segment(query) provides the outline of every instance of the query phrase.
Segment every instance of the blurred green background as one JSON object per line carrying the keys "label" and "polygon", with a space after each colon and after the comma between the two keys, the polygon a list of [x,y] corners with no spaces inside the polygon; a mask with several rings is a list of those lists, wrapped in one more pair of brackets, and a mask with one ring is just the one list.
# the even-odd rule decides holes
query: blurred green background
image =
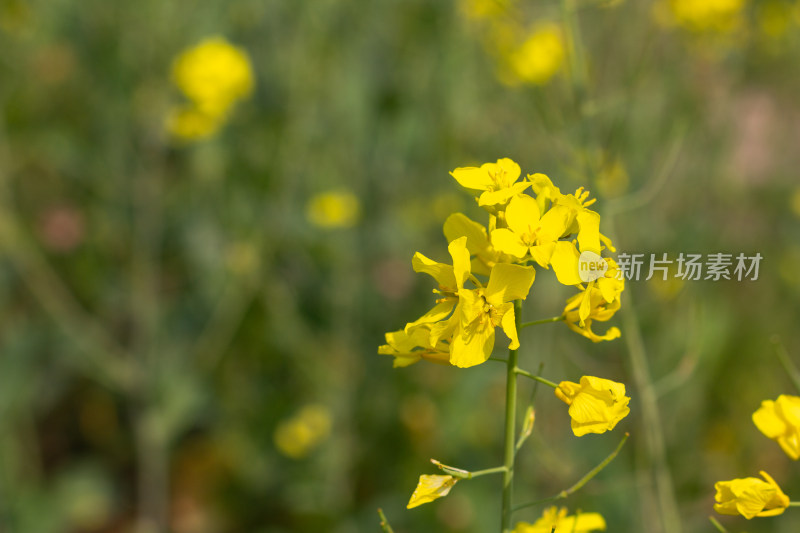
{"label": "blurred green background", "polygon": [[[562,25],[563,5],[558,1],[288,0],[186,1],[0,0],[0,386],[0,530],[4,533],[378,532],[377,508],[382,506],[396,532],[495,532],[499,521],[499,477],[460,483],[447,498],[410,511],[404,508],[420,474],[435,473],[429,458],[471,470],[501,463],[505,368],[491,362],[466,370],[427,364],[392,370],[391,358],[375,354],[384,332],[398,329],[429,308],[431,282],[410,269],[415,250],[443,262],[448,256],[440,225],[456,210],[484,223],[484,215],[447,172],[509,156],[527,172],[544,172],[565,192],[585,185],[597,196],[604,229],[622,252],[762,254],[758,281],[628,282],[617,318],[623,338],[595,345],[558,323],[524,330],[522,365],[557,381],[589,374],[624,381],[631,397],[631,414],[613,434],[575,438],[558,399],[539,390],[535,433],[519,457],[517,499],[549,497],[574,483],[613,449],[624,430],[632,435],[618,459],[566,503],[571,509],[604,514],[612,532],[709,532],[715,481],[770,472],[789,496],[800,500],[800,469],[749,420],[762,400],[796,392],[775,354],[774,335],[800,363],[800,2],[715,0],[679,1],[568,1],[580,27],[579,62],[569,52],[533,84],[507,73],[504,43],[548,23]],[[250,55],[254,88],[210,138],[190,142],[169,138],[164,117],[185,99],[171,81],[171,64],[182,51],[219,34]],[[528,320],[558,315],[569,292],[541,274],[524,309]],[[719,518],[731,532],[794,532],[800,528],[800,512],[791,509],[776,519]],[[541,507],[518,512],[518,520],[534,521]]]}

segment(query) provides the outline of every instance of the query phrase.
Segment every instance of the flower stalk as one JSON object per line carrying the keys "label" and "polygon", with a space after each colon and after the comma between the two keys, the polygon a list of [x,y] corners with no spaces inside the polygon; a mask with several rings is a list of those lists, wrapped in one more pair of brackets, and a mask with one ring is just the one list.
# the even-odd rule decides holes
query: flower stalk
{"label": "flower stalk", "polygon": [[[506,533],[511,531],[511,519],[513,511],[512,505],[514,466],[516,451],[515,435],[517,383],[516,379],[517,373],[518,349],[509,350],[509,356],[507,362],[507,374],[505,416],[504,463],[505,470],[503,478],[501,532]],[[514,300],[515,325],[518,331],[521,325],[522,307],[521,300]]]}

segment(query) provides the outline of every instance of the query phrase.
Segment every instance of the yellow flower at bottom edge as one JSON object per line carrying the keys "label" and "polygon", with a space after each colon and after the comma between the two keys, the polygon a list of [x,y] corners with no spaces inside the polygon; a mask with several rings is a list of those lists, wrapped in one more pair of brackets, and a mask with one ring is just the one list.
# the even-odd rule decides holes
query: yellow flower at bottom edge
{"label": "yellow flower at bottom edge", "polygon": [[543,515],[536,522],[532,524],[522,522],[517,524],[512,533],[551,533],[555,530],[556,533],[589,533],[595,531],[604,531],[607,527],[604,519],[599,513],[579,513],[573,516],[567,516],[567,508],[558,509],[557,507],[553,506],[544,511]]}
{"label": "yellow flower at bottom edge", "polygon": [[562,381],[555,390],[555,395],[569,406],[569,414],[572,420],[571,425],[573,432],[576,436],[582,436],[589,433],[603,433],[613,429],[630,411],[628,405],[630,397],[625,396],[625,388],[624,384],[601,378],[589,376],[583,376],[579,383]]}
{"label": "yellow flower at bottom edge", "polygon": [[794,460],[800,459],[800,397],[788,395],[780,395],[776,401],[767,400],[763,401],[760,408],[752,415],[752,419],[757,428],[767,437],[777,442],[788,456]]}
{"label": "yellow flower at bottom edge", "polygon": [[749,520],[756,516],[760,517],[775,516],[783,513],[789,505],[790,501],[777,484],[765,471],[759,473],[765,480],[751,477],[735,479],[728,481],[720,481],[715,484],[716,491],[714,508],[717,513],[727,515],[741,515]]}
{"label": "yellow flower at bottom edge", "polygon": [[421,475],[417,486],[411,497],[407,507],[409,509],[416,507],[447,495],[458,480],[452,476],[448,475]]}

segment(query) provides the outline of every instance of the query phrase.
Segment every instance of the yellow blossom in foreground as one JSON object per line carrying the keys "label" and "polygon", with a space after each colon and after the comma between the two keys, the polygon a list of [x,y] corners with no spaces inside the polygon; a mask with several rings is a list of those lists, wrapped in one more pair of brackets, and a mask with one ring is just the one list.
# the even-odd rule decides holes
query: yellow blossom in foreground
{"label": "yellow blossom in foreground", "polygon": [[335,192],[331,191],[315,195],[307,204],[306,213],[308,220],[313,224],[322,228],[345,228],[355,226],[360,216],[360,204],[358,198],[350,192]]}
{"label": "yellow blossom in foreground", "polygon": [[571,425],[573,432],[576,436],[582,436],[588,433],[603,433],[613,429],[629,412],[628,404],[631,399],[625,395],[625,385],[606,379],[584,375],[578,383],[562,381],[555,390],[555,395],[569,406],[569,414],[572,420]]}
{"label": "yellow blossom in foreground", "polygon": [[559,27],[555,24],[546,24],[535,30],[525,41],[521,46],[509,54],[508,61],[509,68],[514,77],[521,82],[539,85],[549,82],[562,67],[565,57],[565,48]]}
{"label": "yellow blossom in foreground", "polygon": [[531,185],[527,182],[517,182],[521,173],[521,169],[517,163],[508,158],[503,158],[494,163],[486,163],[478,167],[458,167],[450,173],[461,186],[477,194],[479,205],[489,208],[496,208],[505,204],[514,196],[519,194]]}
{"label": "yellow blossom in foreground", "polygon": [[460,321],[454,331],[451,346],[451,364],[464,368],[483,363],[491,356],[494,344],[496,327],[500,326],[511,341],[508,349],[518,349],[519,345],[515,321],[515,315],[512,300],[526,299],[535,276],[534,268],[498,262],[493,268],[487,286],[470,290],[461,288],[458,293],[460,313],[455,314]]}
{"label": "yellow blossom in foreground", "polygon": [[443,230],[448,242],[452,242],[457,239],[463,237],[467,237],[466,246],[470,255],[474,256],[471,261],[471,271],[476,274],[488,276],[493,266],[498,262],[510,262],[503,259],[509,259],[494,248],[489,239],[486,228],[461,213],[453,213],[446,219]]}
{"label": "yellow blossom in foreground", "polygon": [[761,517],[773,516],[782,514],[789,505],[790,501],[777,484],[765,471],[759,473],[765,480],[751,477],[717,482],[715,486],[716,491],[714,508],[717,513],[728,515],[741,515],[749,520],[756,516]]}
{"label": "yellow blossom in foreground", "polygon": [[624,289],[624,278],[617,280],[618,268],[613,259],[605,258],[608,268],[603,276],[595,280],[588,282],[582,292],[571,297],[567,302],[563,315],[567,326],[574,331],[595,342],[606,340],[612,340],[621,336],[619,329],[615,327],[610,328],[604,335],[598,335],[592,331],[592,321],[606,321],[612,318],[621,305],[620,297]]}
{"label": "yellow blossom in foreground", "polygon": [[529,254],[542,268],[548,268],[558,240],[566,231],[570,216],[569,210],[563,206],[555,205],[545,213],[541,214],[536,200],[528,194],[512,197],[505,211],[505,217],[508,228],[499,228],[492,231],[491,240],[496,249],[522,260]]}
{"label": "yellow blossom in foreground", "polygon": [[800,459],[800,397],[787,395],[780,395],[776,401],[767,400],[762,402],[761,406],[752,416],[753,422],[762,433],[769,438],[776,441],[787,455],[794,460]]}
{"label": "yellow blossom in foreground", "polygon": [[448,475],[421,475],[418,484],[407,505],[408,509],[416,507],[447,495],[458,479]]}
{"label": "yellow blossom in foreground", "polygon": [[196,46],[185,51],[178,56],[172,66],[172,76],[176,85],[197,108],[210,115],[224,115],[234,102],[250,94],[253,86],[253,76],[249,58],[245,51],[231,44],[221,37],[213,37],[204,40]]}
{"label": "yellow blossom in foreground", "polygon": [[324,440],[329,435],[332,423],[329,410],[324,405],[314,404],[303,407],[294,417],[280,423],[274,432],[274,441],[278,450],[285,455],[292,458],[298,459],[306,456]]}
{"label": "yellow blossom in foreground", "polygon": [[431,324],[422,324],[407,331],[401,330],[384,334],[388,344],[378,347],[378,354],[390,355],[394,357],[394,368],[409,366],[423,359],[440,364],[449,364],[450,352],[448,343],[441,341],[431,344]]}
{"label": "yellow blossom in foreground", "polygon": [[543,515],[535,523],[531,524],[522,522],[518,523],[512,533],[551,533],[554,531],[557,533],[589,533],[595,531],[604,531],[607,527],[604,519],[599,513],[581,513],[571,516],[567,516],[568,510],[565,508],[558,509],[555,505],[544,511]]}

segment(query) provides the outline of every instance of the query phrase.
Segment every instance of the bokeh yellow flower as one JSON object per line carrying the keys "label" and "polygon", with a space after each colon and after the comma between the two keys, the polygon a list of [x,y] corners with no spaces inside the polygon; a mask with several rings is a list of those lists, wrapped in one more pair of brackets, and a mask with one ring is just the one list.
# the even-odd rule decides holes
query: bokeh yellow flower
{"label": "bokeh yellow flower", "polygon": [[285,455],[298,460],[306,456],[323,442],[329,435],[332,423],[330,412],[326,406],[319,404],[312,404],[304,407],[294,416],[278,425],[274,433],[274,441],[278,450]]}
{"label": "bokeh yellow flower", "polygon": [[765,480],[751,477],[735,479],[728,481],[720,481],[715,484],[716,491],[714,508],[717,513],[728,515],[741,515],[749,520],[756,516],[761,517],[773,516],[782,514],[789,505],[790,501],[777,484],[765,471],[759,473]]}
{"label": "bokeh yellow flower", "polygon": [[555,24],[545,24],[534,30],[530,35],[520,46],[509,53],[507,60],[509,69],[515,81],[537,85],[545,84],[551,80],[562,67],[565,59],[565,48],[559,27]]}
{"label": "bokeh yellow flower", "polygon": [[676,23],[684,28],[698,32],[707,32],[726,33],[735,29],[741,25],[745,4],[745,0],[668,0],[668,8]]}
{"label": "bokeh yellow flower", "polygon": [[558,509],[555,505],[544,511],[542,516],[532,524],[522,522],[518,523],[512,533],[551,533],[554,531],[558,533],[562,532],[567,533],[589,533],[595,531],[604,531],[607,527],[604,519],[599,513],[579,513],[568,517],[568,509],[564,508]]}
{"label": "bokeh yellow flower", "polygon": [[205,139],[216,133],[226,121],[231,109],[237,102],[250,94],[254,84],[252,69],[249,58],[245,51],[230,44],[223,37],[212,37],[181,53],[174,61],[172,67],[172,80],[191,103],[172,110],[166,120],[166,127],[170,134],[177,138],[189,141]]}
{"label": "bokeh yellow flower", "polygon": [[411,497],[407,507],[409,509],[416,507],[447,495],[458,480],[457,478],[449,475],[421,475],[417,486]]}
{"label": "bokeh yellow flower", "polygon": [[249,95],[253,88],[253,75],[249,57],[245,51],[231,44],[223,38],[218,36],[205,39],[194,47],[183,52],[175,60],[172,67],[172,77],[175,84],[196,107],[206,113],[216,116],[224,114],[237,101]]}
{"label": "bokeh yellow flower", "polygon": [[569,414],[572,420],[571,425],[573,432],[576,436],[582,436],[589,433],[603,433],[613,429],[630,411],[628,405],[630,398],[625,395],[625,385],[606,379],[584,375],[578,383],[562,381],[555,390],[555,395],[569,406]]}
{"label": "bokeh yellow flower", "polygon": [[788,395],[780,395],[776,401],[768,400],[763,401],[760,408],[752,414],[752,419],[757,428],[767,437],[776,441],[787,455],[794,460],[800,459],[800,397]]}
{"label": "bokeh yellow flower", "polygon": [[313,196],[307,204],[306,212],[308,220],[313,224],[322,228],[346,228],[356,226],[360,216],[360,201],[353,193],[341,191],[330,191]]}

